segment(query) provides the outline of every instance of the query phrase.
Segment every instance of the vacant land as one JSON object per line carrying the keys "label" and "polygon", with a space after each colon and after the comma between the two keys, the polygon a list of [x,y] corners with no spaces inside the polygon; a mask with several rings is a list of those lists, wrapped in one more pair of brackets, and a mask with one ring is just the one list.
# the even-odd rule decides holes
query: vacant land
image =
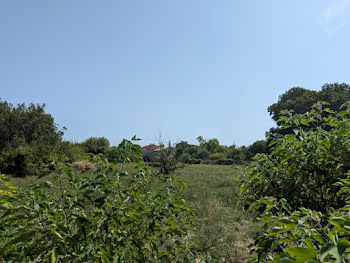
{"label": "vacant land", "polygon": [[[232,166],[216,165],[189,165],[175,172],[186,182],[185,196],[195,209],[195,214],[198,224],[193,234],[198,238],[203,250],[209,255],[214,258],[218,258],[220,262],[245,262],[248,256],[249,251],[248,246],[252,240],[253,235],[257,228],[253,225],[251,221],[240,209],[235,207],[233,200],[233,194],[239,190],[234,187],[233,182],[235,177]],[[30,176],[25,178],[10,178],[11,182],[18,187],[22,187],[28,184],[36,182],[38,180],[35,176]],[[51,176],[39,180],[49,180]]]}
{"label": "vacant land", "polygon": [[203,245],[203,249],[212,255],[218,257],[221,262],[246,262],[249,251],[248,246],[252,240],[252,236],[257,229],[252,223],[250,219],[239,209],[234,206],[233,199],[234,192],[239,190],[233,186],[234,176],[232,166],[214,165],[190,165],[176,172],[188,183],[185,192],[186,199],[193,205],[198,222],[196,233]]}

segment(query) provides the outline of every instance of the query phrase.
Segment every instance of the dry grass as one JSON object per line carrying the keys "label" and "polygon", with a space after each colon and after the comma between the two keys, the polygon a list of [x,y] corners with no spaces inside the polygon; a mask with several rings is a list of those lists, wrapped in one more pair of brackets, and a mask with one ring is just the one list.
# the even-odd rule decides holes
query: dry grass
{"label": "dry grass", "polygon": [[78,171],[82,171],[88,169],[94,170],[95,168],[94,164],[90,162],[87,160],[80,160],[82,161],[77,161],[72,163],[72,168]]}

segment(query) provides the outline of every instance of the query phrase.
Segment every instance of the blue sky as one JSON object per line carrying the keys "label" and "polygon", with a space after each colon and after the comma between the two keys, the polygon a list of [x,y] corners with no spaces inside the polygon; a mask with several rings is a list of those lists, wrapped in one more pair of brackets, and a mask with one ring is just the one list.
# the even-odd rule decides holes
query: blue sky
{"label": "blue sky", "polygon": [[106,136],[114,144],[118,144],[122,138],[131,138],[134,134],[143,139],[142,144],[157,142],[159,135],[173,141],[186,140],[192,142],[200,135],[206,138],[218,138],[222,144],[247,145],[259,139],[263,139],[267,130],[274,125],[267,111],[267,106],[277,101],[279,95],[293,86],[300,86],[318,91],[324,83],[341,82],[350,83],[350,0],[295,0],[291,1],[271,0],[259,1],[243,0],[239,1],[229,0],[143,0],[111,1],[82,0],[38,1],[0,0],[0,98],[13,103],[25,102],[46,103],[48,112],[53,115],[57,123],[68,128],[65,139],[80,141],[92,136]]}

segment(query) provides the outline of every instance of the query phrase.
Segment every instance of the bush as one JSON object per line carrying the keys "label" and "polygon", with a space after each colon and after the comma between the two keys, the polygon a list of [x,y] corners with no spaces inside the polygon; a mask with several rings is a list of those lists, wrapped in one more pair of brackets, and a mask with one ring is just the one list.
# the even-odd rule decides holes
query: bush
{"label": "bush", "polygon": [[278,121],[286,129],[293,127],[293,134],[280,135],[276,134],[269,134],[271,154],[258,154],[248,168],[248,173],[236,179],[240,186],[240,194],[235,197],[239,202],[257,214],[256,220],[262,222],[263,230],[256,238],[250,262],[349,262],[350,244],[350,219],[349,215],[350,195],[350,103],[343,105],[338,113],[324,107],[325,103],[317,103],[309,113],[301,114],[285,111]]}
{"label": "bush", "polygon": [[186,154],[182,154],[179,159],[181,162],[186,163],[190,163],[191,157],[192,156],[188,153],[184,153]]}
{"label": "bush", "polygon": [[32,175],[36,173],[36,171],[33,158],[34,154],[32,148],[28,146],[20,146],[16,148],[9,148],[5,150],[2,154],[0,158],[0,172],[17,177],[24,177],[28,175]]}
{"label": "bush", "polygon": [[245,151],[245,157],[249,162],[256,154],[261,153],[268,153],[268,145],[267,141],[263,140],[260,140],[256,141],[247,147]]}
{"label": "bush", "polygon": [[58,158],[66,160],[72,163],[73,162],[81,160],[87,158],[86,154],[83,148],[80,144],[67,141],[62,141],[57,144],[57,145],[55,149],[55,152]]}
{"label": "bush", "polygon": [[221,159],[225,158],[225,153],[214,153],[210,155],[210,159],[215,160]]}
{"label": "bush", "polygon": [[9,103],[0,101],[0,172],[19,177],[23,177],[27,175],[31,175],[38,174],[42,166],[57,158],[63,133],[54,122],[53,117],[49,114],[45,113],[45,105],[33,104],[26,105],[24,104],[18,104],[16,107]]}
{"label": "bush", "polygon": [[110,146],[110,143],[108,139],[103,137],[98,137],[100,138],[94,137],[90,137],[90,138],[86,140],[81,144],[87,153],[95,154],[105,154]]}
{"label": "bush", "polygon": [[[193,226],[193,210],[184,200],[180,192],[183,184],[176,176],[156,176],[154,171],[148,168],[140,161],[134,163],[134,172],[117,171],[97,155],[94,159],[96,171],[86,173],[74,173],[69,164],[62,167],[56,166],[53,182],[42,182],[33,184],[17,191],[7,183],[1,185],[0,198],[0,262],[185,262],[194,262],[196,251],[189,234]],[[133,145],[134,153],[138,152],[138,160],[141,160],[141,147]],[[4,178],[0,176],[0,182],[4,182]]]}
{"label": "bush", "polygon": [[[270,135],[269,139],[272,150],[271,154],[258,154],[248,168],[248,175],[239,179],[242,195],[237,198],[248,204],[266,196],[271,196],[278,199],[285,198],[292,208],[304,207],[321,211],[342,207],[345,203],[344,196],[337,194],[337,188],[333,184],[346,177],[346,173],[350,170],[350,104],[346,104],[338,114],[328,109],[324,109],[323,105],[319,103],[314,106],[311,112],[304,114],[296,114],[286,111],[279,121],[285,129],[295,124],[294,134],[283,135]],[[307,130],[301,126],[308,126]]]}
{"label": "bush", "polygon": [[201,148],[198,148],[196,155],[197,160],[198,159],[205,160],[210,158],[210,152],[205,149]]}
{"label": "bush", "polygon": [[176,152],[175,148],[171,147],[170,141],[167,148],[163,147],[159,152],[159,156],[160,157],[156,158],[156,162],[158,165],[160,174],[165,174],[167,175],[173,173],[177,169],[179,165],[179,161],[175,156]]}

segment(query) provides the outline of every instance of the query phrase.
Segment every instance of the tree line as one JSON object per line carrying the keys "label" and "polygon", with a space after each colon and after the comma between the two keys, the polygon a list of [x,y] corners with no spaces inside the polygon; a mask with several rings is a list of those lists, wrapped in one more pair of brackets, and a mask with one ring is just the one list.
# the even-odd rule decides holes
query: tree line
{"label": "tree line", "polygon": [[[39,174],[42,167],[53,161],[66,160],[73,162],[90,158],[90,155],[103,154],[110,162],[117,162],[116,153],[117,146],[111,146],[109,140],[103,137],[92,137],[80,143],[63,140],[65,127],[60,128],[55,122],[53,116],[45,112],[45,104],[19,104],[15,106],[9,102],[0,100],[0,172],[20,177],[33,174]],[[256,154],[269,152],[268,140],[259,140],[248,146],[242,146],[238,147],[234,144],[230,146],[221,145],[217,138],[204,139],[201,135],[197,137],[198,144],[191,144],[185,141],[181,141],[173,146],[172,157],[183,163],[198,164],[248,164]],[[283,111],[287,110],[301,114],[310,111],[312,105],[319,101],[326,101],[330,103],[329,108],[335,110],[345,102],[350,100],[350,85],[343,83],[324,84],[319,92],[299,87],[293,87],[280,96],[277,102],[269,106],[267,110],[276,123],[276,127],[270,129],[269,133],[276,134],[281,133],[290,133],[292,129],[281,129],[281,122],[277,119]]]}

